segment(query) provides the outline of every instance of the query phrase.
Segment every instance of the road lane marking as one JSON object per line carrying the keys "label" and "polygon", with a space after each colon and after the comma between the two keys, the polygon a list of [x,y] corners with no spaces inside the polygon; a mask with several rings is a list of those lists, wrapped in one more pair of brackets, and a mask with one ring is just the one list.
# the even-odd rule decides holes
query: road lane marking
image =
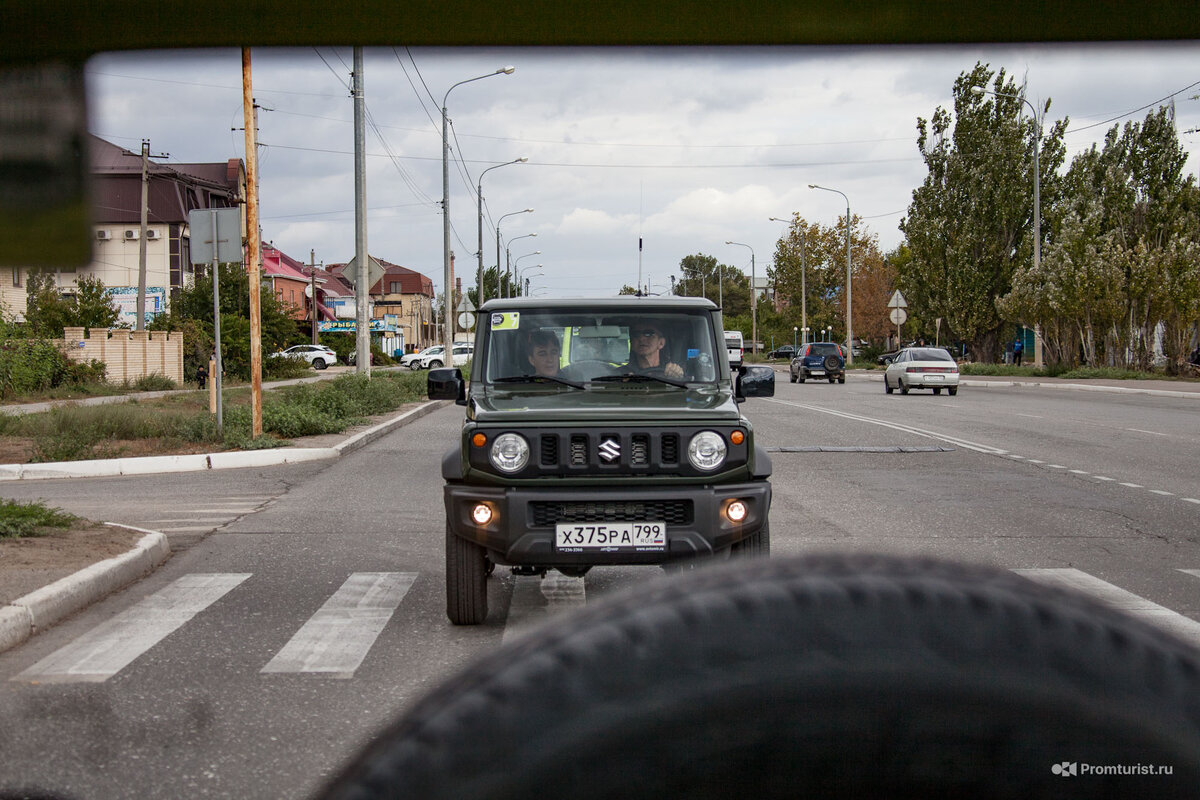
{"label": "road lane marking", "polygon": [[1123,430],[1134,432],[1138,432],[1153,435],[1165,437],[1169,436],[1169,434],[1159,432],[1140,429],[1130,428],[1126,428]]}
{"label": "road lane marking", "polygon": [[1089,473],[1085,471],[1076,469],[1070,469],[1069,472],[1075,474],[1084,475],[1088,475]]}
{"label": "road lane marking", "polygon": [[535,576],[516,576],[509,611],[501,641],[502,645],[536,628],[538,623],[562,611],[587,604],[584,577],[569,577],[551,569],[542,579]]}
{"label": "road lane marking", "polygon": [[1062,465],[1054,464],[1048,464],[1047,467],[1051,469],[1066,469],[1066,467]]}
{"label": "road lane marking", "polygon": [[1128,482],[1121,482],[1120,485],[1131,488],[1137,488],[1135,489],[1146,488],[1142,485]]}
{"label": "road lane marking", "polygon": [[102,682],[116,674],[195,616],[250,577],[251,573],[214,573],[186,575],[99,625],[12,678],[17,681],[34,681],[46,683]]}
{"label": "road lane marking", "polygon": [[1200,643],[1200,623],[1180,614],[1079,570],[1069,568],[1065,569],[1018,569],[1013,571],[1040,583],[1082,592],[1116,608],[1153,624],[1193,643]]}
{"label": "road lane marking", "polygon": [[1173,493],[1164,490],[1150,489],[1149,492],[1162,496],[1174,496]]}
{"label": "road lane marking", "polygon": [[1097,475],[1093,476],[1096,480],[1100,481],[1111,482],[1116,480],[1110,477]]}
{"label": "road lane marking", "polygon": [[353,573],[343,584],[301,628],[260,672],[265,673],[320,673],[330,677],[346,679],[352,677],[416,579],[417,573],[364,573]]}
{"label": "road lane marking", "polygon": [[1017,413],[1014,415],[1018,416],[1031,418],[1038,419],[1044,419],[1044,416],[1021,413]]}
{"label": "road lane marking", "polygon": [[1192,498],[1188,497],[1184,497],[1180,499],[1184,500],[1183,501],[1195,504],[1200,504],[1200,499]]}

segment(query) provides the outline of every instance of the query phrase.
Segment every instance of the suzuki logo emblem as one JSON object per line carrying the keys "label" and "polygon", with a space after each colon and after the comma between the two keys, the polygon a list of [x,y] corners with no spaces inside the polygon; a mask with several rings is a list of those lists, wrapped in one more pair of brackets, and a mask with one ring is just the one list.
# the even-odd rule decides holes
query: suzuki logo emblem
{"label": "suzuki logo emblem", "polygon": [[607,438],[600,444],[598,449],[601,457],[606,463],[611,463],[619,459],[620,455],[620,446],[618,441],[614,438]]}

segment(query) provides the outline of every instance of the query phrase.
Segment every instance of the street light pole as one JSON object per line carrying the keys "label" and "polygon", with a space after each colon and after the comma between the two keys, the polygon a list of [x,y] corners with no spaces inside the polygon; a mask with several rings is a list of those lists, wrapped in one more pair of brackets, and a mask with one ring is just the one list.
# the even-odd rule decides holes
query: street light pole
{"label": "street light pole", "polygon": [[442,126],[443,196],[442,200],[443,220],[444,283],[443,334],[444,353],[448,356],[453,350],[454,326],[453,292],[450,257],[449,174],[448,116],[446,107],[449,93],[458,86],[500,74],[512,74],[516,68],[512,66],[506,66],[493,72],[450,85],[444,96],[441,108]]}
{"label": "street light pole", "polygon": [[[511,292],[511,278],[513,274],[512,270],[511,253],[511,245],[513,242],[523,238],[537,237],[537,232],[515,237],[508,242],[505,248],[506,258],[506,279],[510,284],[508,288]],[[519,285],[516,291],[520,291]]]}
{"label": "street light pole", "polygon": [[750,245],[738,242],[726,241],[726,244],[744,246],[750,249],[752,257],[751,296],[752,324],[752,352],[756,352],[757,340],[757,321],[756,308],[757,304],[756,291],[756,276],[755,253],[754,249]]}
{"label": "street light pole", "polygon": [[491,170],[517,163],[524,163],[528,162],[528,157],[521,157],[511,161],[498,164],[483,170],[480,174],[477,185],[478,231],[478,251],[477,304],[481,307],[485,299],[485,294],[483,278],[482,232],[482,206],[483,202],[482,189],[482,180],[484,175]]}
{"label": "street light pole", "polygon": [[[1020,100],[1031,109],[1036,127],[1033,154],[1033,217],[1033,254],[1034,274],[1040,275],[1040,184],[1039,147],[1042,130],[1042,122],[1035,106],[1022,95],[996,92],[974,85],[970,90],[977,95],[986,94]],[[1035,367],[1042,367],[1041,332],[1039,323],[1035,323]]]}
{"label": "street light pole", "polygon": [[[801,288],[802,312],[801,331],[808,332],[806,308],[807,303],[806,280],[806,237],[802,231],[798,231],[800,236],[802,269],[802,284]],[[794,224],[794,220],[775,217],[769,217],[770,221],[784,222],[791,226]],[[804,343],[808,343],[805,337]]]}
{"label": "street light pole", "polygon": [[496,245],[497,289],[497,297],[504,297],[503,285],[500,270],[501,263],[500,258],[501,245],[500,224],[507,217],[523,213],[531,213],[535,210],[532,208],[527,208],[520,211],[512,212],[503,215],[496,221]]}
{"label": "street light pole", "polygon": [[809,189],[818,189],[838,193],[846,200],[847,207],[846,216],[846,308],[845,312],[846,330],[846,350],[845,363],[849,365],[853,363],[852,302],[852,282],[850,236],[851,217],[848,197],[842,191],[813,184],[809,184]]}

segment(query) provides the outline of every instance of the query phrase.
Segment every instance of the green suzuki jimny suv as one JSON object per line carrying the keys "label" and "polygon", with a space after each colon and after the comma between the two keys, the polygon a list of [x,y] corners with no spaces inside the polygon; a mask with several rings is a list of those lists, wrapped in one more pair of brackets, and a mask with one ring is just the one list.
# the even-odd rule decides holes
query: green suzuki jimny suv
{"label": "green suzuki jimny suv", "polygon": [[718,553],[768,555],[771,460],[754,442],[753,429],[737,405],[747,397],[768,397],[774,394],[774,372],[770,367],[741,366],[731,375],[719,309],[708,300],[696,298],[653,299],[628,297],[596,300],[493,299],[482,306],[469,386],[457,368],[439,369],[430,372],[426,390],[431,399],[451,399],[467,408],[460,442],[442,460],[445,481],[447,614],[454,624],[479,624],[487,617],[486,578],[498,563],[535,575],[553,569],[578,577],[597,565],[663,565]]}

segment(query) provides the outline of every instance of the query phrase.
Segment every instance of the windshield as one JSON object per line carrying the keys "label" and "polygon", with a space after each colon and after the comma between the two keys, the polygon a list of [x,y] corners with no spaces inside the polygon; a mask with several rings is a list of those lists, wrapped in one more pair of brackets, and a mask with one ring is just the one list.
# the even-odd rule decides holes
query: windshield
{"label": "windshield", "polygon": [[[635,376],[657,378],[664,382],[711,383],[718,379],[716,350],[710,315],[701,310],[635,314],[625,311],[609,313],[547,309],[491,313],[487,320],[490,327],[483,374],[485,382],[513,384],[517,378],[538,376],[585,383],[596,380]],[[532,381],[545,386],[558,382]]]}

